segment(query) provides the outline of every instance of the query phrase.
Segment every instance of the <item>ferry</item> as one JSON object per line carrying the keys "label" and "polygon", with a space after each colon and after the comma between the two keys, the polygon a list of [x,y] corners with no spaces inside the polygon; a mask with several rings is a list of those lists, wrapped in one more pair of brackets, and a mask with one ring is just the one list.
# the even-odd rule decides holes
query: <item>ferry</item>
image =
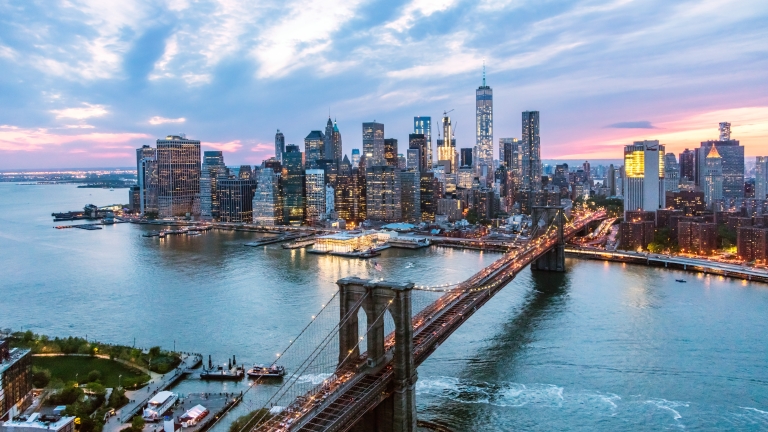
{"label": "ferry", "polygon": [[178,395],[169,391],[161,391],[154,396],[148,403],[148,407],[143,410],[143,417],[145,421],[155,422],[161,420],[163,416],[175,403],[178,399]]}
{"label": "ferry", "polygon": [[228,380],[237,381],[241,380],[244,376],[244,368],[241,366],[236,366],[231,369],[227,369],[223,366],[219,366],[214,369],[204,369],[200,374],[200,378],[203,380]]}
{"label": "ferry", "polygon": [[263,365],[255,365],[250,369],[247,372],[248,377],[253,378],[282,378],[285,374],[285,370],[284,366],[280,366],[274,365],[268,367]]}

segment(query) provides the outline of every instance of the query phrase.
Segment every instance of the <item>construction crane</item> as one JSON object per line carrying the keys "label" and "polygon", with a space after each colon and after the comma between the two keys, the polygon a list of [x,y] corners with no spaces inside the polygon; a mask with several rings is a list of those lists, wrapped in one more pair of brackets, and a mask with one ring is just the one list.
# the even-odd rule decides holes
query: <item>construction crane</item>
{"label": "construction crane", "polygon": [[448,113],[452,112],[453,111],[455,110],[453,109],[452,109],[448,111],[444,111],[444,117],[446,117]]}

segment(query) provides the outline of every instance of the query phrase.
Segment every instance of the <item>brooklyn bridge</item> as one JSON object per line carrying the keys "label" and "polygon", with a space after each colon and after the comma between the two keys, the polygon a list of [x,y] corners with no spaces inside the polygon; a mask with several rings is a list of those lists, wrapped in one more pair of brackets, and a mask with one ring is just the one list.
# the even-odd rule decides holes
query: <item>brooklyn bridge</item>
{"label": "brooklyn bridge", "polygon": [[290,371],[284,381],[259,402],[261,410],[244,429],[259,431],[415,431],[417,423],[415,384],[418,379],[417,368],[461,325],[527,266],[534,271],[565,272],[565,242],[607,217],[604,210],[591,211],[587,210],[574,211],[568,216],[562,207],[536,207],[533,212],[534,228],[527,239],[514,242],[510,251],[465,281],[441,285],[416,285],[410,282],[375,280],[346,277],[337,282],[338,290],[303,330],[274,361]]}

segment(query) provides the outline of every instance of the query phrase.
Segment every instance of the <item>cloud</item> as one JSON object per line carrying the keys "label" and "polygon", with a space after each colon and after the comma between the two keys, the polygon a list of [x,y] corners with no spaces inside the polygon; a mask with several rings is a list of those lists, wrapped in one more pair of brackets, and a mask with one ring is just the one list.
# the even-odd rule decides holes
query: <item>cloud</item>
{"label": "cloud", "polygon": [[64,128],[67,129],[91,129],[95,128],[95,126],[86,124],[79,124],[75,125],[65,125]]}
{"label": "cloud", "polygon": [[51,133],[45,128],[28,129],[5,125],[0,127],[0,150],[19,152],[49,151],[53,147],[58,147],[66,144],[79,143],[88,146],[92,152],[101,147],[109,147],[117,143],[123,143],[152,138],[144,133],[132,133],[128,132],[118,133],[94,133],[67,135],[65,134]]}
{"label": "cloud", "polygon": [[179,118],[166,118],[158,116],[153,116],[155,117],[150,118],[148,122],[152,125],[158,125],[172,123],[170,124],[183,123],[187,120],[183,117]]}
{"label": "cloud", "polygon": [[630,129],[657,129],[651,123],[650,121],[629,121],[627,122],[621,122],[615,123],[605,126],[607,128]]}
{"label": "cloud", "polygon": [[240,140],[234,140],[227,142],[201,142],[202,146],[211,148],[215,150],[223,151],[228,152],[235,152],[239,150],[243,146]]}
{"label": "cloud", "polygon": [[412,0],[404,9],[401,15],[395,20],[389,23],[384,26],[398,32],[402,32],[413,27],[420,18],[428,17],[437,12],[441,12],[451,8],[457,4],[458,0]]}
{"label": "cloud", "polygon": [[51,110],[52,113],[56,114],[56,119],[67,118],[80,120],[95,117],[100,117],[106,115],[108,112],[105,106],[96,104],[83,103],[84,107],[69,108],[58,110]]}

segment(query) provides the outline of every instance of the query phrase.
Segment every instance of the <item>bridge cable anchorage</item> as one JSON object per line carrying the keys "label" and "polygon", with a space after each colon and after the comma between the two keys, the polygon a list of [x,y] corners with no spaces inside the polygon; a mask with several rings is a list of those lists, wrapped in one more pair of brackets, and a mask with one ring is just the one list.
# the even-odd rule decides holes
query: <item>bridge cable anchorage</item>
{"label": "bridge cable anchorage", "polygon": [[[294,412],[298,412],[296,418],[300,417],[302,411],[310,409],[307,407],[314,403],[314,396],[319,393],[326,384],[329,386],[333,385],[325,380],[321,385],[321,390],[316,386],[308,391],[304,392],[304,395],[308,395],[302,405],[302,401],[295,400],[292,404],[285,407],[281,414],[286,413],[284,416],[278,415],[268,420],[263,424],[258,426],[254,426],[253,431],[260,429],[268,430],[272,430],[275,426],[279,426],[281,421],[285,421],[287,414],[291,414]],[[372,323],[368,324],[366,332],[364,335],[359,337],[355,345],[348,352],[344,359],[337,364],[344,365],[355,350],[359,348],[360,345],[374,327],[376,323],[384,317],[389,308],[392,303],[391,299],[382,311]],[[296,402],[300,402],[298,406],[292,407]],[[339,380],[338,376],[335,380]],[[362,301],[358,303],[361,305]],[[343,368],[338,370],[343,370]]]}
{"label": "bridge cable anchorage", "polygon": [[[328,333],[303,362],[299,365],[297,369],[273,394],[265,403],[262,409],[266,409],[271,402],[277,398],[278,401],[290,391],[298,382],[302,375],[311,365],[314,360],[318,357],[331,341],[333,336],[338,335],[338,329],[350,319],[362,305],[368,296],[368,292],[357,301],[352,309],[345,315],[344,319],[339,321],[337,325]],[[256,421],[256,425],[266,416],[267,412],[266,410]],[[241,432],[247,427],[250,422],[248,422],[238,431]],[[282,390],[282,395],[278,396]],[[312,322],[316,322],[314,318]]]}
{"label": "bridge cable anchorage", "polygon": [[[282,359],[287,351],[292,347],[315,321],[317,320],[313,319],[303,328],[295,338],[291,340],[287,346],[281,352],[277,354],[276,358],[270,365],[270,367],[275,366],[278,360]],[[318,317],[328,308],[339,293],[341,291],[337,289],[328,301],[323,304],[321,308],[315,316]],[[241,396],[242,398],[264,378],[260,376],[251,382]],[[225,417],[225,414],[235,407],[235,403],[219,415],[210,426],[209,429],[214,427],[221,419]],[[241,427],[240,431],[242,431]]]}

